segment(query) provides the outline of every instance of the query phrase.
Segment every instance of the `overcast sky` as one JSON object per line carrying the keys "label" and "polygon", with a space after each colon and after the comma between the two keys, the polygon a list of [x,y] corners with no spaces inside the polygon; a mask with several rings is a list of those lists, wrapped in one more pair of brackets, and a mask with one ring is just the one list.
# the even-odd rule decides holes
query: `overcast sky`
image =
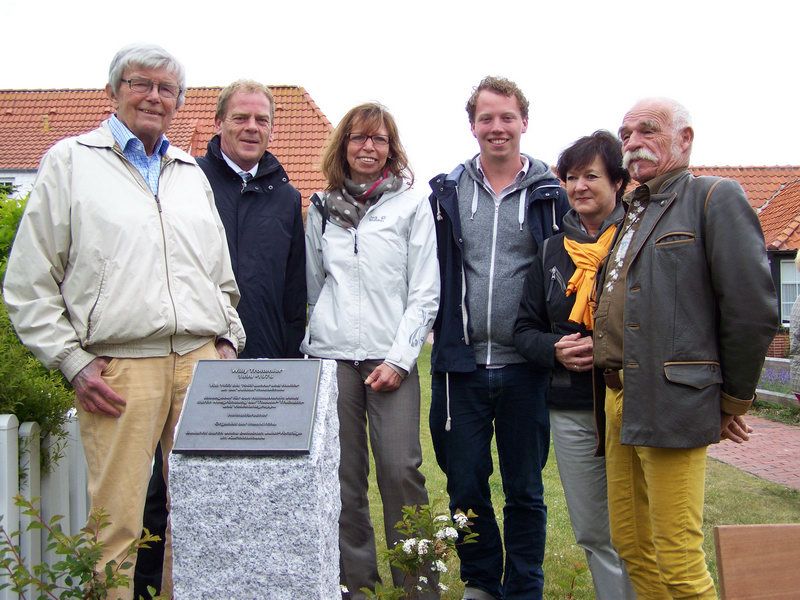
{"label": "overcast sky", "polygon": [[477,152],[477,144],[470,134],[464,106],[473,86],[486,74],[504,75],[518,82],[532,104],[528,131],[522,142],[522,150],[552,164],[560,151],[581,136],[603,127],[616,132],[624,112],[641,96],[669,95],[684,103],[693,115],[695,131],[693,165],[800,165],[800,48],[797,25],[800,7],[793,2],[685,1],[549,2],[493,0],[374,2],[308,0],[119,2],[44,0],[1,0],[0,7],[3,47],[0,60],[0,89],[103,87],[112,55],[127,42],[146,41],[161,44],[186,65],[188,86],[220,86],[240,77],[256,78],[268,84],[303,85],[334,125],[350,107],[367,100],[382,101],[395,116],[418,180],[425,181]]}

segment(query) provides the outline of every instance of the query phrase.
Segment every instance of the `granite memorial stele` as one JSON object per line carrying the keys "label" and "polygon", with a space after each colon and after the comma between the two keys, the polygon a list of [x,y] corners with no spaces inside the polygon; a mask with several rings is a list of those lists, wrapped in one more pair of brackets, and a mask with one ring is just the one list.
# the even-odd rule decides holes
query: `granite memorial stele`
{"label": "granite memorial stele", "polygon": [[339,597],[338,519],[340,510],[336,367],[334,361],[309,359],[247,360],[202,360],[197,365],[176,432],[176,444],[170,459],[170,482],[174,594],[176,599],[291,599],[328,600]]}

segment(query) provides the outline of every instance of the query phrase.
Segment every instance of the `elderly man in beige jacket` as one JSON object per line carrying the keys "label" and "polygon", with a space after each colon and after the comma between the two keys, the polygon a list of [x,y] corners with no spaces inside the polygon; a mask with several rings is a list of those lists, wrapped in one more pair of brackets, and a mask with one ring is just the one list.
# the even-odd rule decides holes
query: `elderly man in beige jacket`
{"label": "elderly man in beige jacket", "polygon": [[[234,358],[246,339],[235,306],[239,298],[224,233],[209,184],[192,157],[169,144],[164,135],[185,96],[185,71],[178,61],[158,46],[138,45],[121,49],[111,62],[107,92],[116,112],[96,130],[60,141],[44,156],[9,259],[3,294],[14,326],[23,343],[49,368],[59,368],[75,388],[81,434],[89,470],[89,490],[93,509],[103,508],[110,516],[110,525],[98,534],[104,545],[100,568],[110,559],[120,563],[142,530],[142,514],[154,451],[160,440],[167,460],[193,366],[199,359]],[[171,558],[168,529],[163,593],[171,593]],[[121,597],[132,598],[132,587]]]}

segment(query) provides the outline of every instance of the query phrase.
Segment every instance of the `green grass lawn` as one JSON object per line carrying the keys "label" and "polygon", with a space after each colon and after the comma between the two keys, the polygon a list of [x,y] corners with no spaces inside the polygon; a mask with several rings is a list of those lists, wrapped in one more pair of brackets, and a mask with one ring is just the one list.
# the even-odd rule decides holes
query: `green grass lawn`
{"label": "green grass lawn", "polygon": [[[800,522],[800,492],[762,480],[724,464],[710,459],[707,473],[705,520],[705,547],[712,573],[716,580],[716,573],[713,531],[714,525],[729,524]],[[561,599],[590,600],[595,598],[589,572],[576,575],[580,567],[585,567],[585,557],[582,550],[576,546],[570,525],[554,454],[551,447],[550,459],[544,472],[545,498],[548,508],[547,540],[545,564],[545,598],[549,600]],[[422,470],[427,480],[427,488],[432,502],[439,501],[443,511],[447,508],[446,480],[435,461],[428,425],[428,411],[430,403],[430,346],[426,345],[419,359],[420,382],[422,390],[421,439],[424,460]],[[380,500],[372,469],[370,483],[371,511],[379,550],[385,545]],[[441,597],[454,600],[462,597],[463,585],[458,578],[458,561],[454,558],[449,565],[449,571],[441,580],[451,589]],[[502,525],[502,491],[495,449],[495,472],[490,481],[498,523]],[[381,572],[384,581],[391,581],[387,565],[382,563]]]}

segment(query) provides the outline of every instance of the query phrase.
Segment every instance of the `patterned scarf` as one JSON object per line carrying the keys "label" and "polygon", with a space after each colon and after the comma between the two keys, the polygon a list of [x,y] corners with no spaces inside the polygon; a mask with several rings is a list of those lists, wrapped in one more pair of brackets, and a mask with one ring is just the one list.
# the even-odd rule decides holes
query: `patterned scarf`
{"label": "patterned scarf", "polygon": [[575,302],[569,317],[569,321],[582,324],[589,330],[593,330],[594,322],[591,304],[598,267],[600,263],[608,254],[612,240],[616,231],[616,226],[610,226],[594,243],[581,243],[564,237],[564,246],[576,268],[567,285],[566,295],[575,294]]}
{"label": "patterned scarf", "polygon": [[344,228],[357,228],[360,221],[365,215],[368,209],[379,200],[384,193],[399,190],[404,180],[395,176],[387,168],[376,181],[370,184],[358,184],[349,179],[345,179],[344,187],[337,192],[332,192],[328,195],[327,202],[330,212],[330,217],[333,222]]}

